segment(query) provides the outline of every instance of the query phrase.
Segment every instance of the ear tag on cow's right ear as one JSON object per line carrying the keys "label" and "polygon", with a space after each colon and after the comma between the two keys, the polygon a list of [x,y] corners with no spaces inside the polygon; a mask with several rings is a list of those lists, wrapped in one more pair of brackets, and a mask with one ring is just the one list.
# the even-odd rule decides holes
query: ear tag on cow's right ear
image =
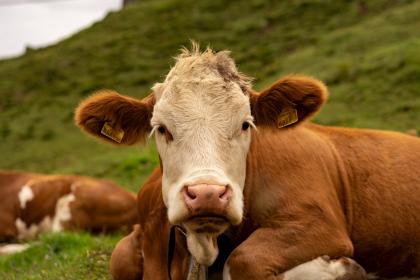
{"label": "ear tag on cow's right ear", "polygon": [[297,122],[298,121],[298,117],[297,110],[294,108],[286,108],[278,115],[277,124],[278,128],[282,128]]}
{"label": "ear tag on cow's right ear", "polygon": [[105,122],[101,130],[101,134],[102,134],[118,143],[121,143],[122,140],[124,135],[124,131],[121,129],[118,130],[113,128],[109,123],[110,122]]}

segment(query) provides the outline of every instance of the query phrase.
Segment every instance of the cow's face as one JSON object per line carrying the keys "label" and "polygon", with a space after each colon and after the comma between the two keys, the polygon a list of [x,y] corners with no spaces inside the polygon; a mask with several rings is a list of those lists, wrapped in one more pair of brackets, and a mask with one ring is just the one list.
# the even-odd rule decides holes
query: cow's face
{"label": "cow's face", "polygon": [[224,230],[228,224],[237,224],[241,222],[243,209],[243,191],[246,167],[246,158],[249,147],[253,118],[251,114],[247,81],[236,71],[235,66],[226,53],[214,54],[210,51],[203,54],[197,52],[180,58],[163,83],[154,86],[155,103],[151,120],[152,132],[154,133],[163,169],[162,191],[165,204],[168,208],[168,217],[172,224],[184,224],[189,230],[218,233]]}
{"label": "cow's face", "polygon": [[155,85],[150,96],[141,101],[130,98],[111,92],[105,92],[92,96],[81,104],[76,112],[76,122],[86,131],[109,141],[115,141],[121,144],[134,144],[148,135],[154,135],[160,157],[163,176],[162,181],[162,193],[164,202],[168,209],[168,216],[170,223],[183,225],[187,231],[187,242],[190,251],[200,263],[210,265],[217,256],[217,245],[214,239],[231,224],[240,224],[243,214],[243,193],[246,174],[246,159],[251,139],[251,130],[255,125],[277,127],[294,122],[293,126],[318,110],[325,99],[326,90],[322,83],[310,78],[299,76],[292,76],[281,79],[259,95],[251,91],[248,78],[238,72],[233,61],[226,52],[213,53],[210,49],[202,53],[197,49],[185,51],[177,58],[177,62],[168,74],[163,82]]}

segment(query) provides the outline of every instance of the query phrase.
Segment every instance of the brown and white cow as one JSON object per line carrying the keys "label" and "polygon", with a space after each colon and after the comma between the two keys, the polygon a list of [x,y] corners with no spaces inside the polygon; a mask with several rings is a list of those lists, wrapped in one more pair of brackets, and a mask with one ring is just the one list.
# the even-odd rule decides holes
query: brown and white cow
{"label": "brown and white cow", "polygon": [[[190,254],[202,265],[211,265],[218,255],[217,236],[231,226],[237,246],[229,256],[224,269],[224,279],[290,279],[288,272],[304,263],[325,255],[333,259],[352,256],[366,269],[387,276],[420,276],[420,266],[420,139],[394,132],[319,126],[306,121],[318,111],[327,98],[327,90],[322,82],[305,76],[286,76],[259,93],[253,91],[248,78],[238,72],[228,52],[199,51],[196,46],[192,51],[184,50],[164,81],[154,86],[153,93],[143,100],[138,100],[111,92],[100,92],[81,103],[76,112],[76,122],[86,132],[108,141],[125,145],[134,144],[154,133],[162,167],[154,175],[159,182],[162,203],[159,207],[164,208],[170,225],[181,225],[186,231],[186,245]],[[164,264],[165,261],[152,254],[153,236],[142,244],[141,255],[145,262]],[[146,228],[148,223],[160,222],[152,219],[139,225]],[[121,257],[121,251],[115,253],[115,258]],[[156,204],[159,198],[148,203]]]}
{"label": "brown and white cow", "polygon": [[[85,230],[97,232],[110,231],[130,227],[137,222],[136,198],[134,194],[124,190],[111,181],[78,176],[56,175],[46,175],[8,171],[0,171],[0,197],[2,198],[0,206],[0,242],[25,241],[34,239],[40,234],[50,232],[59,232],[63,230]],[[8,245],[0,247],[0,253],[10,253],[27,247],[23,245]]]}
{"label": "brown and white cow", "polygon": [[[167,217],[167,209],[163,203],[161,189],[161,172],[157,168],[141,189],[137,200],[142,202],[138,204],[139,224],[135,226],[133,232],[120,241],[113,252],[111,259],[110,271],[115,280],[157,279],[167,279],[168,275],[167,266],[167,257],[169,236],[171,227]],[[344,257],[335,260],[329,259],[323,256],[295,267],[287,272],[284,279],[305,280],[312,280],[315,274],[318,280],[328,280],[332,279],[343,280],[366,280],[366,273],[359,265],[352,260]],[[184,233],[176,229],[174,239],[173,256],[170,263],[172,279],[205,280],[202,274],[192,271],[192,260],[188,250]],[[207,279],[214,280],[223,278],[223,267],[216,264],[209,268]],[[237,247],[243,238],[234,235],[230,241],[229,247]],[[221,248],[223,255],[220,260],[225,260],[231,249]],[[246,270],[242,275],[240,271],[236,279],[246,279]],[[259,264],[258,260],[255,265]]]}

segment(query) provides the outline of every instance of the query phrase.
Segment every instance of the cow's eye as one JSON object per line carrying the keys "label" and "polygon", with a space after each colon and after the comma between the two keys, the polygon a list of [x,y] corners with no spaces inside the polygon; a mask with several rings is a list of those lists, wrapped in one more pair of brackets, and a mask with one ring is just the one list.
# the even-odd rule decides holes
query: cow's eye
{"label": "cow's eye", "polygon": [[242,125],[242,130],[245,131],[250,127],[250,126],[249,122],[244,122]]}
{"label": "cow's eye", "polygon": [[160,126],[158,127],[158,131],[160,134],[164,134],[166,131],[165,127],[164,126]]}
{"label": "cow's eye", "polygon": [[164,136],[167,142],[168,143],[173,140],[173,137],[169,130],[163,125],[159,125],[161,126],[158,126],[157,130],[159,134],[160,135]]}

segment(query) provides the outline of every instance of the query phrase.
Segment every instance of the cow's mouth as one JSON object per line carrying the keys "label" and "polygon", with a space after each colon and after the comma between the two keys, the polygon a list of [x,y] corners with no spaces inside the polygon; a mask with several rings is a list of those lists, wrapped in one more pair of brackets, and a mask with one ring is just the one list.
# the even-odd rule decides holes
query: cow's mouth
{"label": "cow's mouth", "polygon": [[187,220],[192,221],[202,224],[205,223],[212,223],[216,224],[229,223],[229,221],[226,217],[222,215],[208,214],[199,214],[201,215],[196,215],[192,216]]}
{"label": "cow's mouth", "polygon": [[218,234],[224,231],[230,224],[229,220],[224,216],[220,215],[208,214],[199,214],[201,215],[196,215],[189,217],[186,223],[191,230],[198,233],[203,233]]}

